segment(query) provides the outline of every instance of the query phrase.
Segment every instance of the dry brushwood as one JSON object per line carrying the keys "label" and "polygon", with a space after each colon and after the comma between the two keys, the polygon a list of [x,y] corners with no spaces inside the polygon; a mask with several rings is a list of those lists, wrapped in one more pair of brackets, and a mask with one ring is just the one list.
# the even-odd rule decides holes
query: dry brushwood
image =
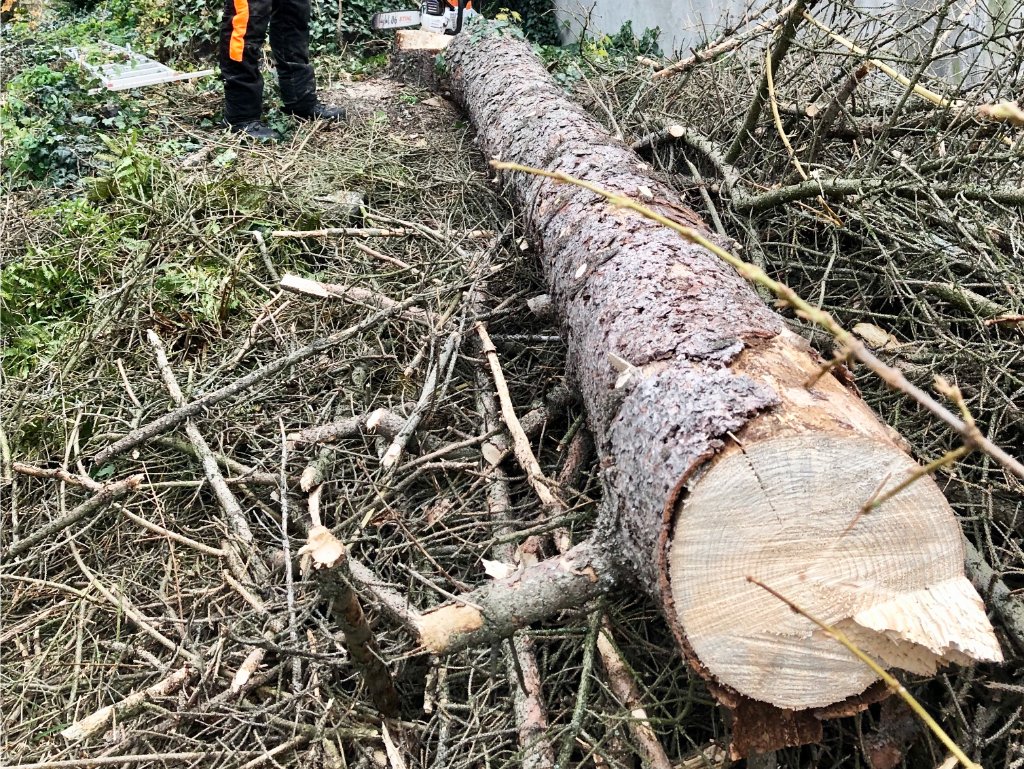
{"label": "dry brushwood", "polygon": [[[521,631],[508,640],[504,652],[510,681],[514,682],[513,698],[524,769],[551,769],[556,765],[554,749],[549,736],[550,721],[543,693],[543,686],[534,641]],[[513,535],[513,511],[508,478],[500,463],[495,463],[491,468],[487,498],[488,514],[498,523],[497,534],[506,536]],[[476,377],[478,409],[484,426],[489,432],[499,428],[496,408],[486,386],[486,377],[479,370]],[[524,554],[510,541],[497,543],[491,552],[499,569],[510,572],[523,565]]]}
{"label": "dry brushwood", "polygon": [[[298,165],[254,147],[223,180],[162,173],[143,209],[155,215],[151,255],[182,269],[223,249],[237,256],[237,281],[224,284],[225,326],[197,331],[184,308],[178,316],[134,269],[125,269],[115,291],[130,309],[113,324],[101,306],[85,326],[89,355],[62,356],[12,385],[13,399],[4,398],[3,579],[3,752],[9,763],[72,766],[197,762],[216,767],[345,761],[354,766],[381,747],[380,720],[345,641],[310,583],[283,579],[282,523],[294,538],[301,522],[283,515],[308,457],[302,444],[281,455],[278,416],[296,433],[320,421],[365,413],[355,427],[335,431],[336,450],[326,466],[325,517],[343,516],[336,491],[341,488],[361,508],[378,462],[375,443],[406,424],[403,370],[423,343],[423,326],[405,313],[415,304],[439,319],[457,306],[469,265],[452,248],[504,226],[500,203],[467,156],[432,166],[440,152],[403,151],[398,138],[384,137],[389,166],[370,166],[362,177],[381,189],[402,190],[403,162],[418,163],[426,178],[444,180],[431,187],[431,201],[378,195],[390,215],[429,222],[427,229],[408,228],[413,237],[382,239],[368,255],[348,240],[304,243],[302,271],[400,303],[378,314],[346,303],[282,297],[275,287],[297,242],[268,239],[259,253],[250,232],[269,220],[287,228],[316,184],[342,185],[348,162],[363,170],[370,146],[350,137],[320,136],[303,149],[315,130],[303,128],[294,152]],[[418,428],[394,477],[414,496],[426,494],[437,478],[451,477],[461,493],[474,493],[464,459],[482,440],[460,410],[466,397],[441,394],[437,405],[450,427]],[[219,205],[213,217],[233,222],[216,237],[193,230],[195,221],[209,221],[210,186],[250,190],[258,201],[269,187],[265,172],[290,191],[287,218],[276,208],[257,218]],[[185,411],[160,422],[169,401],[144,337],[152,327],[167,341],[163,372],[177,374]],[[378,640],[380,658],[399,671],[419,664],[404,636],[390,632]],[[463,665],[450,671],[452,708],[500,684],[474,678]],[[252,561],[268,563],[270,573],[256,580],[223,541],[242,530],[250,529]],[[451,198],[474,201],[465,217],[446,225],[442,217]],[[308,268],[314,259],[344,248],[343,270]],[[480,715],[480,728],[498,734],[504,715],[500,705]],[[398,555],[390,543],[375,569],[405,560],[421,572],[432,568]],[[435,149],[452,140],[454,125],[427,132]],[[403,587],[422,606],[437,596],[431,587]],[[187,421],[202,450],[180,436],[162,435]],[[514,751],[515,740],[489,743],[492,757]],[[388,92],[380,107],[398,103],[394,86],[378,80]],[[117,199],[110,206],[128,214],[137,203]],[[123,453],[101,454],[127,435]],[[57,367],[67,372],[49,385],[42,381]],[[86,470],[81,462],[97,454],[103,461]],[[59,734],[76,723],[73,745]],[[409,718],[407,689],[400,689],[404,717]],[[66,399],[68,410],[53,409],[53,398]],[[214,463],[233,496],[224,495]],[[80,245],[86,255],[97,243],[86,239]],[[398,263],[404,273],[378,274]],[[433,720],[452,724],[447,709]],[[366,534],[380,541],[376,521]],[[55,234],[38,227],[40,241]]]}
{"label": "dry brushwood", "polygon": [[173,428],[212,405],[241,393],[268,378],[348,340],[357,334],[377,326],[381,320],[400,313],[413,305],[416,299],[408,299],[370,315],[355,325],[339,331],[275,360],[252,372],[204,396],[181,406],[148,424],[138,428],[98,452],[93,458],[94,464],[99,465]]}

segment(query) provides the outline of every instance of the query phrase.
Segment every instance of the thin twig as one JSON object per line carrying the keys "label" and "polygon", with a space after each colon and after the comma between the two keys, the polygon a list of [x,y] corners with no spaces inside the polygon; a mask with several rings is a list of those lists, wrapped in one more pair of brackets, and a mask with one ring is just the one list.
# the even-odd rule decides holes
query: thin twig
{"label": "thin twig", "polygon": [[103,707],[84,718],[80,718],[60,732],[61,736],[70,742],[80,742],[100,734],[107,730],[115,719],[120,720],[129,718],[142,711],[148,702],[160,697],[165,697],[172,694],[186,682],[195,671],[185,666],[145,689],[130,695],[116,703]]}
{"label": "thin twig", "polygon": [[[88,499],[61,517],[37,529],[9,547],[6,552],[0,554],[0,560],[7,561],[23,554],[36,545],[109,505],[137,488],[144,479],[144,475],[138,474],[122,480],[104,485]],[[23,472],[26,466],[20,464],[16,465],[17,472]]]}
{"label": "thin twig", "polygon": [[380,237],[384,238],[397,237],[407,237],[422,234],[412,229],[357,228],[326,228],[317,230],[276,230],[269,233],[274,238],[313,238],[336,237],[341,236],[367,238]]}
{"label": "thin twig", "polygon": [[[266,578],[269,570],[259,557],[253,557],[253,536],[246,517],[237,499],[226,483],[203,435],[190,419],[185,421],[185,431],[202,464],[204,473],[225,516],[228,529],[231,533],[234,546],[240,548],[241,552],[251,560],[250,568],[254,569],[254,576],[259,582]],[[180,408],[187,406],[185,399],[168,360],[163,342],[153,329],[147,331],[147,338],[154,351],[158,368],[165,386],[174,404]]]}
{"label": "thin twig", "polygon": [[582,726],[583,719],[589,709],[589,694],[593,676],[593,668],[598,637],[600,632],[602,618],[604,613],[602,608],[591,612],[589,619],[589,628],[583,648],[583,658],[576,699],[571,720],[564,737],[561,749],[558,756],[557,766],[562,767],[568,766],[571,753]]}
{"label": "thin twig", "polygon": [[528,479],[543,504],[550,507],[562,506],[550,487],[550,482],[545,476],[531,448],[530,441],[516,415],[506,381],[496,354],[496,349],[487,332],[486,325],[482,322],[477,322],[475,327],[482,343],[481,350],[486,357],[494,380],[503,418],[513,440],[513,450],[517,460],[527,474]]}
{"label": "thin twig", "polygon": [[[656,79],[683,74],[697,64],[709,61],[723,54],[741,47],[756,37],[767,31],[771,31],[782,25],[798,6],[795,2],[784,7],[773,17],[740,34],[733,35],[700,50],[689,57],[678,61],[654,73],[651,78]],[[766,12],[771,6],[766,4],[757,15]],[[755,21],[756,15],[748,21]]]}
{"label": "thin twig", "polygon": [[[768,77],[767,72],[762,78],[739,131],[725,156],[725,161],[730,164],[735,162],[739,157],[747,140],[752,133],[760,116],[768,91]],[[777,72],[795,37],[796,31],[802,18],[802,13],[805,6],[805,0],[796,0],[792,8],[786,16],[769,59],[771,69]]]}
{"label": "thin twig", "polygon": [[[351,302],[377,309],[392,309],[397,307],[400,303],[380,293],[356,286],[349,286],[333,283],[326,283],[286,273],[280,280],[279,287],[283,290],[317,298],[336,299]],[[399,313],[401,318],[423,324],[430,324],[426,315],[420,308],[411,307]]]}
{"label": "thin twig", "polygon": [[434,402],[441,373],[447,371],[461,335],[456,331],[448,337],[438,359],[429,369],[419,398],[410,415],[392,441],[382,458],[381,463],[384,468],[392,468],[397,464],[408,442],[422,419]]}
{"label": "thin twig", "polygon": [[[289,517],[287,463],[288,457],[288,443],[283,419],[279,419],[281,453],[280,464],[280,483],[279,487],[280,505],[280,532],[284,565],[289,638],[294,648],[298,648],[299,644],[297,625],[295,594],[290,544],[288,532]],[[298,696],[302,689],[302,676],[301,659],[297,656],[292,659],[292,694]]]}
{"label": "thin twig", "polygon": [[150,764],[196,762],[204,763],[226,757],[240,757],[255,755],[258,751],[240,751],[232,749],[196,752],[176,752],[140,754],[59,760],[1,765],[0,769],[89,769],[100,767],[139,764]]}
{"label": "thin twig", "polygon": [[103,584],[84,562],[74,542],[69,540],[69,547],[78,566],[82,573],[93,587],[119,612],[123,613],[127,617],[141,630],[167,649],[186,658],[193,667],[198,668],[203,667],[199,656],[188,650],[156,629],[154,622],[140,612],[126,596]]}
{"label": "thin twig", "polygon": [[236,395],[246,390],[273,375],[339,345],[364,331],[374,327],[380,322],[415,304],[420,298],[412,297],[401,302],[397,306],[376,312],[357,324],[332,334],[271,362],[223,387],[191,401],[146,425],[130,432],[119,440],[100,451],[93,458],[93,464],[102,465],[113,457],[130,450],[152,438],[172,429],[184,421],[203,412],[211,406]]}

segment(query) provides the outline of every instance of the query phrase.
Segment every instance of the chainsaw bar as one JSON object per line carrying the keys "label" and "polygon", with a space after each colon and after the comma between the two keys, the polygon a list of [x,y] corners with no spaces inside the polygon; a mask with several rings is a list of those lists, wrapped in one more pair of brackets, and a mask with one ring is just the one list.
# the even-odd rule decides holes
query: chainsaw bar
{"label": "chainsaw bar", "polygon": [[394,12],[385,12],[374,14],[371,20],[371,28],[378,31],[419,25],[421,22],[421,13],[418,11],[398,11]]}

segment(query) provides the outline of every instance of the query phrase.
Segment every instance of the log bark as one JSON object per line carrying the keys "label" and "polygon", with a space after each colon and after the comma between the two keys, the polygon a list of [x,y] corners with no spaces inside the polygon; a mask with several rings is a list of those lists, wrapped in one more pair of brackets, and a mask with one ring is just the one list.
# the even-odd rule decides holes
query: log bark
{"label": "log bark", "polygon": [[[840,627],[888,665],[925,673],[944,663],[1002,658],[981,602],[963,573],[964,548],[955,516],[932,479],[924,478],[865,515],[857,511],[916,467],[852,388],[831,374],[817,377],[822,361],[736,273],[712,253],[631,212],[613,208],[593,193],[534,176],[515,174],[502,178],[531,228],[567,343],[570,371],[579,386],[602,460],[605,498],[597,532],[584,551],[606,553],[612,562],[595,573],[636,583],[661,607],[686,658],[736,716],[733,752],[764,751],[819,739],[820,719],[854,712],[880,695],[873,673],[810,623],[745,579],[755,577],[823,620]],[[481,24],[456,38],[446,51],[452,94],[468,111],[485,156],[573,175],[644,203],[665,216],[710,235],[697,214],[681,205],[638,156],[567,99],[526,43]],[[448,609],[475,616],[451,636],[460,647],[492,634],[495,616],[517,611],[482,612],[465,605]],[[467,596],[475,606],[488,605],[497,584]],[[529,611],[535,621],[543,614],[535,601]],[[449,642],[440,632],[435,652]]]}

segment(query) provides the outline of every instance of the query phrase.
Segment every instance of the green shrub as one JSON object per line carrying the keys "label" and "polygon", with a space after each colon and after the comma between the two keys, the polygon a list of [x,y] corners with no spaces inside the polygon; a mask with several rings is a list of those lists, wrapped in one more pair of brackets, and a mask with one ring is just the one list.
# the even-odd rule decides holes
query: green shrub
{"label": "green shrub", "polygon": [[[208,60],[215,56],[219,39],[220,22],[224,0],[153,0],[142,5],[128,0],[107,0],[106,8],[118,24],[136,29],[140,50],[147,50],[163,60]],[[339,53],[343,45],[349,47],[359,58],[379,52],[391,40],[391,33],[376,33],[370,27],[372,16],[381,11],[412,9],[418,6],[418,0],[341,0],[343,14],[340,23],[337,17],[338,0],[311,0],[310,48],[313,54]],[[521,24],[528,39],[540,44],[557,44],[560,40],[551,0],[501,0],[500,5],[486,6],[485,15],[492,16],[505,6],[521,15]]]}
{"label": "green shrub", "polygon": [[662,56],[658,44],[659,28],[647,29],[638,39],[634,34],[631,22],[627,21],[618,32],[611,35],[603,34],[589,37],[579,42],[564,46],[540,46],[539,52],[555,79],[567,86],[580,80],[588,67],[602,70],[630,67],[638,55]]}
{"label": "green shrub", "polygon": [[49,62],[30,65],[6,83],[6,98],[0,108],[0,131],[4,146],[2,165],[8,185],[13,188],[40,182],[61,185],[75,180],[93,168],[92,158],[103,146],[101,138],[104,131],[119,132],[140,124],[143,110],[138,104],[111,93],[89,95],[90,80],[83,71],[69,61],[55,57]]}
{"label": "green shrub", "polygon": [[0,322],[3,368],[7,374],[22,375],[41,361],[53,358],[65,344],[74,338],[107,274],[125,261],[126,254],[139,248],[139,241],[135,239],[138,217],[123,216],[113,217],[84,199],[78,198],[65,201],[33,213],[41,229],[48,231],[45,245],[30,244],[22,255],[9,255],[0,271]]}
{"label": "green shrub", "polygon": [[[117,306],[129,307],[190,331],[217,334],[229,315],[250,297],[237,280],[238,266],[207,245],[225,242],[224,217],[271,215],[268,192],[229,172],[207,181],[183,178],[140,145],[135,132],[116,139],[106,138],[96,160],[104,166],[98,175],[82,179],[88,193],[30,213],[29,231],[40,233],[15,253],[8,253],[0,272],[0,361],[6,376],[24,376],[46,361],[59,359],[70,344],[79,341],[85,327],[96,328],[96,317],[118,312]],[[181,238],[182,222],[201,222],[195,238]],[[171,230],[179,234],[171,240],[166,236]],[[138,275],[155,276],[139,282]]]}
{"label": "green shrub", "polygon": [[216,54],[223,6],[222,0],[150,0],[145,3],[136,3],[129,0],[108,0],[106,7],[112,18],[122,26],[133,28],[137,34],[139,49],[163,61],[175,63],[210,59]]}
{"label": "green shrub", "polygon": [[561,42],[558,25],[551,0],[500,0],[500,7],[496,8],[487,4],[483,8],[485,16],[492,17],[506,13],[512,16],[516,24],[522,29],[526,39],[536,44],[544,46],[559,46]]}
{"label": "green shrub", "polygon": [[[209,61],[215,58],[219,42],[224,0],[154,0],[145,4],[134,3],[129,0],[108,0],[106,7],[117,23],[136,29],[140,48],[165,61]],[[394,3],[387,0],[343,0],[343,15],[340,27],[343,43],[359,47],[381,37],[370,29],[370,19],[375,12],[393,9]],[[332,0],[312,0],[310,31],[310,47],[313,54],[340,52],[338,37],[337,3]]]}

